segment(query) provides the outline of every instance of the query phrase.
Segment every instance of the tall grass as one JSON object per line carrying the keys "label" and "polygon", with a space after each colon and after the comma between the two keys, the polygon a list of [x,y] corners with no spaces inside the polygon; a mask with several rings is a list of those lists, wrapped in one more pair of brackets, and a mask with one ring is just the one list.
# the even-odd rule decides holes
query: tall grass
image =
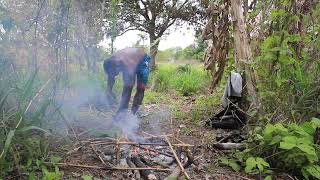
{"label": "tall grass", "polygon": [[207,73],[201,66],[197,65],[188,65],[190,64],[185,65],[163,64],[159,64],[157,70],[151,74],[150,83],[152,84],[150,85],[152,89],[158,92],[177,91],[184,95],[188,95],[195,94],[201,92],[206,91],[208,85],[210,81],[210,79]]}
{"label": "tall grass", "polygon": [[42,168],[42,162],[48,158],[48,150],[49,144],[45,136],[50,135],[49,131],[45,130],[44,125],[45,120],[47,117],[52,115],[53,111],[51,111],[54,100],[53,96],[54,96],[52,85],[54,78],[44,79],[44,77],[40,76],[38,71],[26,73],[24,72],[17,72],[9,66],[11,66],[10,61],[3,63],[6,60],[2,59],[3,60],[1,65],[0,94],[0,177],[9,177],[14,175],[18,179],[38,171]]}

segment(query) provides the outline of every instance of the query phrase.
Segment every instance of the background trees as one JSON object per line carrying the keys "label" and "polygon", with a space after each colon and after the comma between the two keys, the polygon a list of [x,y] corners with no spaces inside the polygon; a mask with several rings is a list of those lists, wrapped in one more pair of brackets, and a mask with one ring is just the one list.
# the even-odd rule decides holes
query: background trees
{"label": "background trees", "polygon": [[135,1],[128,0],[124,0],[119,2],[118,7],[119,5],[118,18],[118,28],[121,32],[120,34],[130,30],[138,30],[146,33],[149,35],[150,47],[150,52],[152,59],[151,64],[153,68],[155,65],[155,56],[157,55],[159,42],[161,37],[165,34],[168,28],[173,25],[181,25],[183,21],[191,23],[200,23],[201,13],[201,7],[200,9],[198,1],[188,0],[179,1],[175,0],[133,0]]}
{"label": "background trees", "polygon": [[[319,2],[313,1],[288,1],[284,0],[270,1],[252,1],[250,5],[247,1],[235,1],[223,0],[216,2],[211,2],[210,7],[208,4],[208,23],[204,31],[204,37],[212,41],[209,49],[206,54],[206,62],[208,69],[214,73],[212,87],[216,87],[216,80],[224,71],[225,61],[227,60],[229,64],[227,68],[235,69],[238,71],[246,73],[245,77],[250,80],[245,86],[249,91],[249,100],[255,104],[260,104],[256,101],[259,96],[262,102],[262,109],[266,112],[275,112],[286,115],[289,120],[294,116],[296,120],[300,121],[316,114],[315,103],[319,102],[319,86],[314,84],[320,80],[317,76],[319,69],[319,64],[315,61],[319,60],[319,54],[314,50],[319,49],[318,44],[319,39],[317,31],[319,20]],[[303,107],[309,109],[311,113],[302,112]],[[277,107],[271,104],[277,104]],[[243,8],[244,12],[240,12]]]}

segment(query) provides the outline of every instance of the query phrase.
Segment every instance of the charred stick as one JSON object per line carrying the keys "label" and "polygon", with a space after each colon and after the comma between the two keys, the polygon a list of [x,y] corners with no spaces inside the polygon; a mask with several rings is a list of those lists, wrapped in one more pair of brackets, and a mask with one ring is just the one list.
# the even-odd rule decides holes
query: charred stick
{"label": "charred stick", "polygon": [[163,152],[153,149],[144,147],[142,146],[137,145],[133,145],[133,146],[141,148],[145,150],[153,151],[153,152],[157,153],[170,157],[175,157],[173,155]]}
{"label": "charred stick", "polygon": [[[134,145],[149,145],[164,146],[168,146],[168,144],[160,143],[145,143],[129,142],[106,142],[102,143],[98,142],[100,143],[94,143],[92,144],[99,145],[103,145],[118,144]],[[185,144],[171,144],[172,146],[183,147],[192,147],[195,145]]]}
{"label": "charred stick", "polygon": [[92,144],[90,145],[95,154],[96,154],[102,163],[106,166],[107,166],[107,165],[101,156],[97,151],[93,145]]}
{"label": "charred stick", "polygon": [[[151,170],[145,169],[140,171],[141,175],[145,177],[147,179],[154,179],[154,177],[156,177]],[[142,162],[138,156],[132,156],[131,158],[134,163],[137,167],[143,168],[147,168],[147,166]]]}
{"label": "charred stick", "polygon": [[158,165],[166,168],[170,168],[170,166],[166,164],[150,159],[149,159],[146,157],[140,154],[139,153],[139,158],[140,158],[142,162],[149,166],[151,166]]}
{"label": "charred stick", "polygon": [[53,164],[61,167],[68,166],[74,167],[87,168],[97,169],[108,170],[147,170],[164,171],[171,171],[171,169],[165,169],[157,167],[142,167],[144,168],[138,167],[134,168],[120,167],[105,167],[95,166],[85,165],[77,164],[61,163],[57,163],[47,162],[43,162],[46,164]]}
{"label": "charred stick", "polygon": [[151,160],[140,154],[138,156],[142,162],[148,166],[154,166],[154,164]]}
{"label": "charred stick", "polygon": [[[177,166],[168,177],[165,178],[165,180],[178,179],[178,178],[181,173],[181,168],[178,166]],[[187,152],[187,156],[188,158],[187,163],[186,161],[183,165],[184,168],[186,168],[191,165],[194,161],[194,158],[192,157],[190,152],[188,150]]]}
{"label": "charred stick", "polygon": [[[141,176],[139,170],[133,170],[133,174],[135,179],[141,179]],[[126,158],[127,164],[130,166],[128,167],[135,168],[136,168],[136,165],[131,161],[130,157],[128,157]]]}
{"label": "charred stick", "polygon": [[112,155],[116,154],[116,150],[112,148],[109,148],[105,150],[104,153],[106,155]]}
{"label": "charred stick", "polygon": [[118,164],[119,166],[120,162],[120,148],[119,139],[116,144],[116,164]]}
{"label": "charred stick", "polygon": [[168,138],[169,137],[165,137],[168,144],[176,160],[178,164],[181,169],[182,173],[183,172],[187,179],[190,179],[190,177],[185,170],[179,159]]}

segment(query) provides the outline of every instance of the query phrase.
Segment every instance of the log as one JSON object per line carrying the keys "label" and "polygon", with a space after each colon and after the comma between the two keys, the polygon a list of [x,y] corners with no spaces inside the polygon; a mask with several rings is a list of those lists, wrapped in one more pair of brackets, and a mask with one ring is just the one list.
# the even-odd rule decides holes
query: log
{"label": "log", "polygon": [[104,153],[106,155],[115,155],[116,154],[116,150],[112,148],[109,148],[105,150]]}
{"label": "log", "polygon": [[241,150],[245,148],[245,145],[241,143],[214,143],[213,146],[219,149],[226,150],[238,149]]}
{"label": "log", "polygon": [[[157,179],[156,177],[151,170],[144,169],[146,170],[140,170],[140,174],[145,177],[145,178],[149,180],[153,180]],[[131,159],[134,164],[138,167],[143,168],[147,168],[147,166],[142,162],[138,156],[132,155]]]}
{"label": "log", "polygon": [[[165,180],[179,179],[177,178],[180,176],[181,172],[181,168],[178,166],[177,166],[168,177],[165,178]],[[189,152],[189,150],[187,154],[188,159],[187,162],[186,161],[183,165],[184,168],[186,168],[191,165],[194,161],[194,159]]]}
{"label": "log", "polygon": [[150,166],[154,166],[155,165],[151,160],[140,154],[138,155],[140,159],[145,165]]}
{"label": "log", "polygon": [[[141,179],[141,176],[139,170],[131,170],[133,171],[133,175],[135,179]],[[125,159],[127,160],[127,165],[128,163],[129,167],[134,168],[136,168],[136,166],[131,160],[129,156]]]}

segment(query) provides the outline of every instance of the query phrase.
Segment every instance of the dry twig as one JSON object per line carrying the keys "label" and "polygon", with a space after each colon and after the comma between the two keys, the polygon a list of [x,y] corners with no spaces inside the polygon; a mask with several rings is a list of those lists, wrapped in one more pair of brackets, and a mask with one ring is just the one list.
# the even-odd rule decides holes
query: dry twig
{"label": "dry twig", "polygon": [[169,137],[165,137],[166,140],[175,158],[178,164],[181,169],[182,173],[183,172],[187,179],[190,179],[190,177],[185,170],[179,159],[168,138]]}

